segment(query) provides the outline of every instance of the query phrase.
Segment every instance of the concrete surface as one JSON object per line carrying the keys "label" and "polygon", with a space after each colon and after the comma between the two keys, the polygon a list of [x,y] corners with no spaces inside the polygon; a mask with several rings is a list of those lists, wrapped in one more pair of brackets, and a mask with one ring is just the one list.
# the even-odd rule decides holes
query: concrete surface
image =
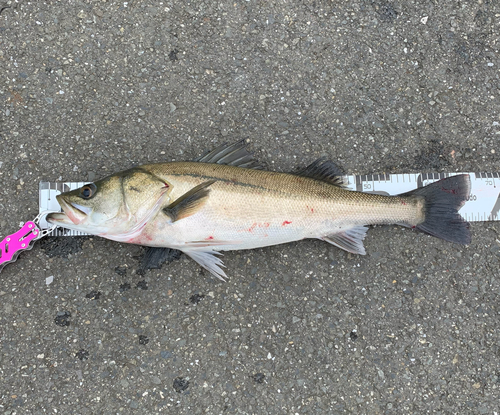
{"label": "concrete surface", "polygon": [[[272,170],[288,171],[326,155],[339,163],[348,173],[459,171],[499,171],[500,5],[498,1],[390,1],[368,0],[334,1],[228,1],[2,0],[0,6],[0,141],[0,235],[16,232],[20,223],[36,216],[39,180],[90,180],[145,162],[191,159],[221,143],[246,138],[258,157]],[[0,413],[5,414],[325,414],[500,414],[499,223],[474,223],[472,245],[459,247],[397,226],[372,228],[366,240],[367,257],[353,256],[317,240],[251,251],[225,253],[229,282],[218,282],[186,257],[140,276],[136,273],[142,248],[94,238],[40,243],[2,271],[0,291]]]}

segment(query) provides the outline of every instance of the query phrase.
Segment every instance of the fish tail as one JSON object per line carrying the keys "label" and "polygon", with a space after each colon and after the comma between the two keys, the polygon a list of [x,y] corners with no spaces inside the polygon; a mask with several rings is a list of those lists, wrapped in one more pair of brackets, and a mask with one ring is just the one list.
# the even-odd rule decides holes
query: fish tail
{"label": "fish tail", "polygon": [[462,174],[446,178],[421,188],[420,188],[404,194],[408,196],[412,195],[423,196],[425,200],[424,207],[425,218],[423,222],[417,225],[416,228],[433,236],[452,242],[462,244],[470,244],[471,238],[469,227],[469,223],[462,218],[458,212],[465,202],[470,193],[470,179],[468,174]]}

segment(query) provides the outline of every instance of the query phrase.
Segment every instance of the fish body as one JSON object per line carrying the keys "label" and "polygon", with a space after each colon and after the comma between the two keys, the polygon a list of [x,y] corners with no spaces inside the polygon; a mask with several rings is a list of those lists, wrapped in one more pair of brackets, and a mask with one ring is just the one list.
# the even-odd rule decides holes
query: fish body
{"label": "fish body", "polygon": [[148,222],[140,234],[130,239],[115,238],[119,241],[159,247],[169,247],[182,250],[208,246],[215,250],[226,250],[249,249],[289,242],[307,238],[321,238],[367,224],[379,224],[402,223],[415,227],[422,219],[422,201],[415,197],[395,198],[349,191],[322,181],[296,175],[259,170],[243,169],[239,167],[191,162],[146,165],[141,168],[163,179],[172,187],[171,200],[176,200],[193,188],[211,180],[216,180],[210,187],[210,194],[203,206],[194,214],[177,221],[165,220],[165,215],[160,212]]}
{"label": "fish body", "polygon": [[61,226],[101,236],[112,240],[154,247],[163,247],[181,250],[220,278],[225,276],[220,258],[215,256],[219,251],[249,249],[285,243],[308,238],[319,238],[353,253],[365,254],[362,241],[366,233],[366,225],[383,224],[397,224],[418,229],[453,242],[466,243],[470,241],[468,225],[457,213],[468,195],[470,186],[468,175],[458,175],[406,194],[395,196],[387,196],[357,192],[345,189],[340,178],[341,173],[332,162],[320,158],[297,175],[262,170],[240,142],[229,146],[222,146],[195,162],[176,162],[145,165],[119,173],[57,197],[65,213],[49,215],[48,220]]}

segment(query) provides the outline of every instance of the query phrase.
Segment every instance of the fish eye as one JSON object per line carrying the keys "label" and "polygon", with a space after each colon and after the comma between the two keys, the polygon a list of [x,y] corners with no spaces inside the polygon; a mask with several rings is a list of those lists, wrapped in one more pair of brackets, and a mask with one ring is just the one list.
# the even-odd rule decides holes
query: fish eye
{"label": "fish eye", "polygon": [[97,189],[95,185],[96,184],[91,183],[84,186],[80,189],[80,197],[84,199],[90,199],[94,196]]}

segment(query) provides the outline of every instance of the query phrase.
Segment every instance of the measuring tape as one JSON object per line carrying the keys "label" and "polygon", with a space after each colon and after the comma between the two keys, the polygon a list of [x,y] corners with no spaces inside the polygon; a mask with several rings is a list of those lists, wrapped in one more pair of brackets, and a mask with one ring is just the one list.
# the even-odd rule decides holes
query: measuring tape
{"label": "measuring tape", "polygon": [[[467,201],[459,212],[465,220],[470,222],[491,221],[500,221],[500,173],[411,173],[409,174],[384,174],[362,175],[349,175],[343,177],[348,189],[356,191],[386,195],[395,195],[407,192],[417,188],[422,187],[444,178],[459,174],[468,174],[471,182],[471,191]],[[79,188],[89,182],[39,182],[39,211],[62,211],[55,197],[62,193]],[[52,235],[63,236],[75,236],[87,234],[72,230],[58,228],[53,231]],[[40,229],[46,229],[52,226],[43,219],[39,222]]]}
{"label": "measuring tape", "polygon": [[460,174],[469,174],[471,185],[471,190],[468,198],[466,202],[459,212],[464,219],[470,222],[492,221],[496,221],[500,220],[500,173],[468,173],[423,173],[401,174],[382,174],[351,176],[346,176],[349,181],[348,189],[369,193],[376,193],[386,195],[395,195],[419,188],[448,177]]}

